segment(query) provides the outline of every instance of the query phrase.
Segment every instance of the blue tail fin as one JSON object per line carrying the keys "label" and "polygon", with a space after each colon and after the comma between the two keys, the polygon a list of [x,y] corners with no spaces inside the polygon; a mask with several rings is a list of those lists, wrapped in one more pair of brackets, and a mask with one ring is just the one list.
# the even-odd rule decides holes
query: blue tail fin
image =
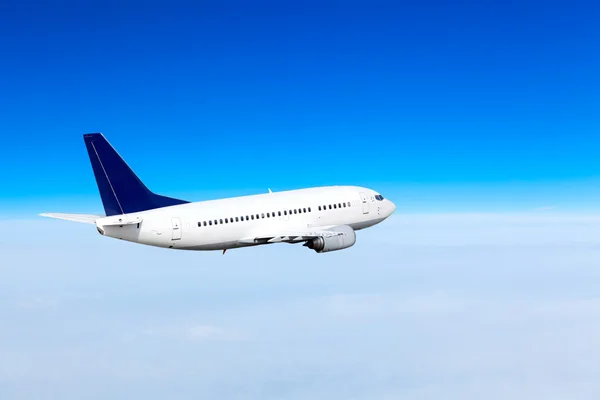
{"label": "blue tail fin", "polygon": [[169,206],[187,203],[187,201],[162,196],[152,193],[135,174],[109,143],[101,133],[92,133],[83,135],[105,211],[107,216],[137,212]]}

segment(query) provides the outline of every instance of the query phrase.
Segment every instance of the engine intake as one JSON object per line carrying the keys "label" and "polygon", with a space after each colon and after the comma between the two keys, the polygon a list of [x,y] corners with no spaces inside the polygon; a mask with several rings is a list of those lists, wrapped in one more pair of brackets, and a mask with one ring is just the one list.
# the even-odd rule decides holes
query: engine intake
{"label": "engine intake", "polygon": [[318,253],[340,250],[353,246],[356,241],[356,235],[354,230],[349,226],[345,225],[341,225],[328,229],[332,232],[340,233],[337,235],[323,235],[310,240],[303,245],[314,250]]}

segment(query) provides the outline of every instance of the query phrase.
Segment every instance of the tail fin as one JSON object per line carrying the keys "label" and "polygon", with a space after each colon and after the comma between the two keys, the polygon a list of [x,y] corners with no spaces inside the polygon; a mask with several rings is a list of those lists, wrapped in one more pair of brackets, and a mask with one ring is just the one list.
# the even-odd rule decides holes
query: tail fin
{"label": "tail fin", "polygon": [[187,203],[186,201],[163,196],[152,193],[135,174],[109,143],[101,133],[92,133],[83,135],[105,211],[107,216],[137,212],[169,206]]}

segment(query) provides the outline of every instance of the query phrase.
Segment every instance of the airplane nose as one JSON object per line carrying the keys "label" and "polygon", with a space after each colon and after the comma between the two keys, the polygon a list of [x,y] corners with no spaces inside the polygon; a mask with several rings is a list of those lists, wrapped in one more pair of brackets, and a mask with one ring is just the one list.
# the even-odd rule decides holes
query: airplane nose
{"label": "airplane nose", "polygon": [[396,205],[389,200],[387,199],[384,200],[387,202],[387,206],[386,209],[388,213],[388,217],[394,213],[395,210],[396,212]]}

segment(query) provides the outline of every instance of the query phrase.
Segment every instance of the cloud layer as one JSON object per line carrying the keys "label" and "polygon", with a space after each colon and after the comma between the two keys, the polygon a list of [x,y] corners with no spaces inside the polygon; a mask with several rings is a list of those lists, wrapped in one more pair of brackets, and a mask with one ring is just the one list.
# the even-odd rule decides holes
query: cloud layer
{"label": "cloud layer", "polygon": [[507,399],[593,399],[600,395],[600,234],[600,216],[545,213],[526,214],[428,215],[397,216],[379,226],[359,233],[356,246],[343,252],[318,255],[300,246],[278,245],[235,251],[226,254],[181,252],[150,248],[100,237],[92,227],[56,221],[0,221],[0,398],[147,398],[296,399],[317,398],[340,399]]}

